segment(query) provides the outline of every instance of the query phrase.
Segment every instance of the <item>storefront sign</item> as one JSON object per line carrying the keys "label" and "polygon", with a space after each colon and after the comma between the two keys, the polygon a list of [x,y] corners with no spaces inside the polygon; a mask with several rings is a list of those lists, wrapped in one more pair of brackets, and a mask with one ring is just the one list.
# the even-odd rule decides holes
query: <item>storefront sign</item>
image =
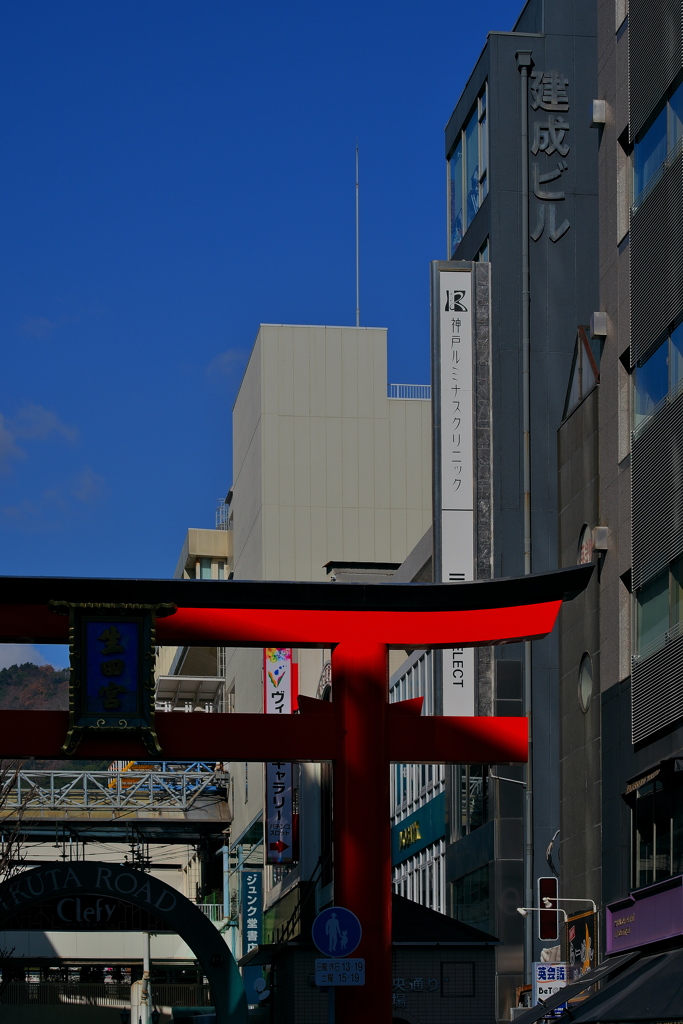
{"label": "storefront sign", "polygon": [[[433,315],[433,330],[438,336],[432,339],[433,388],[436,421],[441,453],[433,468],[437,476],[436,493],[440,495],[440,507],[435,508],[435,515],[440,517],[440,551],[436,554],[441,563],[436,566],[435,578],[443,582],[471,581],[474,577],[474,442],[473,419],[473,273],[464,269],[445,269],[445,265],[438,265],[439,269],[433,282],[432,303],[433,311],[438,311],[438,319]],[[474,715],[474,652],[469,648],[443,650],[443,715]]]}
{"label": "storefront sign", "polygon": [[596,941],[597,941],[597,915],[591,911],[569,916],[567,923],[567,954],[569,981],[575,981],[588,971],[597,967],[598,961]]}
{"label": "storefront sign", "polygon": [[263,907],[262,890],[262,872],[258,870],[245,870],[241,872],[242,888],[241,898],[242,910],[242,955],[244,956],[262,942],[262,911]]}
{"label": "storefront sign", "polygon": [[[556,963],[534,962],[532,974],[532,989],[533,1005],[539,1004],[540,1000],[546,1000],[567,985],[567,963]],[[551,1011],[552,1015],[560,1016],[566,1004],[562,1004]]]}
{"label": "storefront sign", "polygon": [[266,714],[291,714],[296,708],[295,675],[291,648],[264,648],[264,710]]}
{"label": "storefront sign", "polygon": [[293,859],[293,804],[292,781],[292,764],[285,762],[268,762],[266,767],[266,861],[270,864],[292,863]]}
{"label": "storefront sign", "polygon": [[622,952],[683,934],[683,876],[676,877],[635,892],[625,899],[607,906],[606,939],[606,954]]}
{"label": "storefront sign", "polygon": [[445,793],[441,793],[403,820],[393,826],[391,832],[392,854],[392,866],[402,862],[445,836],[446,830],[445,809]]}
{"label": "storefront sign", "polygon": [[69,728],[63,751],[74,754],[84,733],[96,732],[99,737],[104,732],[136,731],[150,752],[156,754],[161,751],[154,728],[154,670],[156,651],[155,626],[157,617],[175,613],[175,605],[109,604],[73,604],[61,601],[52,601],[51,606],[55,612],[70,615]]}
{"label": "storefront sign", "polygon": [[[293,810],[292,767],[290,763],[278,762],[266,764],[266,864],[292,863],[293,859]],[[265,714],[291,715],[297,706],[296,677],[291,648],[264,648],[264,710]]]}
{"label": "storefront sign", "polygon": [[628,783],[625,789],[625,795],[628,795],[636,791],[659,776],[661,769],[657,768],[652,771],[630,783]]}

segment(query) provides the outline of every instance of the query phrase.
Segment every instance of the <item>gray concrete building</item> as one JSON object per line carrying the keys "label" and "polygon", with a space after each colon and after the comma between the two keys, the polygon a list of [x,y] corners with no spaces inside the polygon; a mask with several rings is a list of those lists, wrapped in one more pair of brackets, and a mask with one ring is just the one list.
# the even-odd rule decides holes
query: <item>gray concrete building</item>
{"label": "gray concrete building", "polygon": [[[683,454],[683,40],[681,1],[598,0],[598,84],[592,109],[595,136],[599,139],[599,194],[600,296],[587,341],[599,368],[599,380],[580,381],[575,367],[564,421],[559,434],[562,563],[593,557],[599,568],[588,592],[565,613],[562,635],[562,882],[566,897],[591,897],[602,905],[601,954],[634,948],[655,949],[681,942],[683,918],[678,910],[665,928],[644,928],[644,918],[660,899],[678,907],[677,888],[683,868]],[[626,916],[628,929],[617,925]]]}
{"label": "gray concrete building", "polygon": [[[322,581],[344,575],[344,566],[363,576],[383,565],[390,574],[416,545],[431,524],[431,410],[428,388],[387,385],[387,334],[385,329],[274,325],[261,325],[233,410],[233,483],[228,496],[234,579]],[[294,768],[295,807],[307,807],[301,818],[295,862],[267,865],[264,880],[265,940],[276,942],[316,876],[317,892],[307,903],[307,912],[323,906],[332,899],[329,766],[301,765]],[[263,838],[264,776],[262,764],[231,764],[233,821],[231,843],[236,858],[245,857]],[[224,670],[227,703],[237,713],[264,711],[263,652],[249,649],[226,649]],[[293,652],[300,694],[324,697],[330,674],[330,651],[302,650]],[[392,670],[405,657],[398,651],[392,663]],[[299,921],[289,939],[299,934],[303,924]]]}
{"label": "gray concrete building", "polygon": [[[556,432],[561,422],[579,323],[587,324],[597,302],[597,136],[586,113],[596,93],[596,8],[593,0],[528,0],[512,32],[492,32],[447,125],[449,259],[491,261],[491,309],[490,424],[492,444],[491,523],[491,575],[510,576],[552,569],[558,565]],[[456,806],[447,856],[447,877],[453,914],[497,935],[503,944],[497,953],[498,1017],[506,1018],[542,949],[560,941],[538,937],[538,914],[521,919],[517,906],[538,906],[537,879],[553,874],[545,853],[560,825],[559,720],[559,652],[557,632],[544,641],[496,649],[493,710],[500,714],[531,713],[532,757],[530,774],[509,767],[492,773],[473,766],[452,771],[450,804]]]}

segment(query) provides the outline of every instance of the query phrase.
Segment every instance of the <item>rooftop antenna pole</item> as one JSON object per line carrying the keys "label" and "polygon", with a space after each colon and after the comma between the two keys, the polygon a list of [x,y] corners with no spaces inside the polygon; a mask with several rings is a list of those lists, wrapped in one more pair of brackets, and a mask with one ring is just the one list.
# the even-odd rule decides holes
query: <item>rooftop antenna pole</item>
{"label": "rooftop antenna pole", "polygon": [[355,161],[356,174],[355,185],[355,231],[356,253],[356,327],[360,327],[360,287],[359,264],[359,153],[358,140],[356,140]]}

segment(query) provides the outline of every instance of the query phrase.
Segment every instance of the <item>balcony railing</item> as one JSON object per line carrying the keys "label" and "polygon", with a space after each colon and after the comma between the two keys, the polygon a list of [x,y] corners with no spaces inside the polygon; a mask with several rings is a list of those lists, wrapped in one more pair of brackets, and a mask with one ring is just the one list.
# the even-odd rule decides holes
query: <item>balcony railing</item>
{"label": "balcony railing", "polygon": [[650,657],[683,635],[683,622],[679,622],[658,636],[648,644],[640,648],[632,657],[632,665],[636,666],[644,662]]}
{"label": "balcony railing", "polygon": [[220,903],[195,903],[196,907],[214,924],[220,924],[224,919],[224,906],[222,902]]}
{"label": "balcony railing", "polygon": [[431,400],[431,385],[425,384],[387,384],[387,398],[392,399],[415,400]]}

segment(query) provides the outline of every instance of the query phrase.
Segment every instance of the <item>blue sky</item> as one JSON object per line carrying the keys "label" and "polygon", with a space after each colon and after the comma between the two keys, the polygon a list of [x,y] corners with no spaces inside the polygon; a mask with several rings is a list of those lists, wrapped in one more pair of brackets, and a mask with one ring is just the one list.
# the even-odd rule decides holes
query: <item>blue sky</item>
{"label": "blue sky", "polygon": [[[231,409],[247,356],[261,322],[351,324],[355,322],[354,164],[356,138],[361,151],[361,323],[389,328],[389,381],[428,383],[428,263],[445,255],[445,174],[443,128],[490,30],[511,30],[522,0],[491,0],[484,5],[346,0],[344,5],[266,0],[255,7],[218,0],[126,0],[97,4],[83,0],[21,0],[0,10],[1,139],[0,254],[0,575],[169,577],[188,526],[213,526],[215,505],[231,484]],[[0,650],[0,667],[26,652]]]}

